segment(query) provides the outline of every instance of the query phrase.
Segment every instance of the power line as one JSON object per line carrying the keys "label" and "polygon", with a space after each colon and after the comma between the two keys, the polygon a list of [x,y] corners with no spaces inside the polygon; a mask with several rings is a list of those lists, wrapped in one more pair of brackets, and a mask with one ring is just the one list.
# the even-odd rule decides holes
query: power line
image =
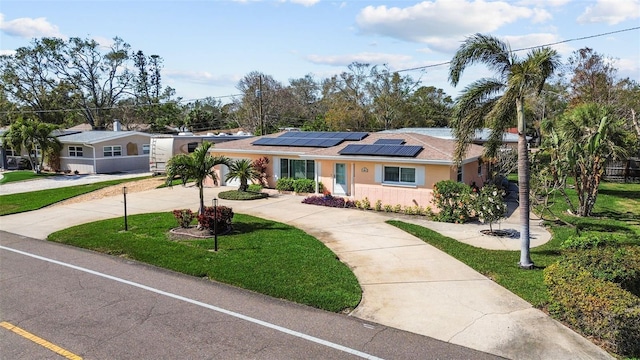
{"label": "power line", "polygon": [[[542,47],[549,47],[565,43],[583,40],[600,37],[606,36],[618,33],[626,32],[630,31],[639,30],[640,26],[638,26],[614,31],[581,37],[564,40],[546,44],[541,45],[533,46],[512,50],[512,52],[517,52],[529,50]],[[445,62],[423,66],[405,69],[398,70],[394,72],[400,72],[415,71],[420,70],[447,65],[451,63],[451,61]]]}
{"label": "power line", "polygon": [[[144,104],[122,105],[116,105],[108,107],[94,108],[59,109],[53,110],[34,110],[2,111],[0,114],[5,115],[13,113],[49,113],[60,112],[91,111],[106,110],[126,108],[138,108],[148,106],[163,105],[168,103],[159,103],[155,104]],[[533,46],[512,50],[512,52],[517,52],[529,50],[542,47],[548,47],[571,42],[606,36],[614,34],[632,31],[639,30],[640,26],[607,32],[564,40],[535,46]],[[245,95],[243,94],[229,94],[231,95],[213,96],[184,100],[174,101],[172,102],[177,104],[182,103],[189,103],[201,100],[231,98]],[[423,70],[442,66],[449,65],[452,61],[447,61],[439,63],[417,67],[410,68],[393,71],[395,73]]]}

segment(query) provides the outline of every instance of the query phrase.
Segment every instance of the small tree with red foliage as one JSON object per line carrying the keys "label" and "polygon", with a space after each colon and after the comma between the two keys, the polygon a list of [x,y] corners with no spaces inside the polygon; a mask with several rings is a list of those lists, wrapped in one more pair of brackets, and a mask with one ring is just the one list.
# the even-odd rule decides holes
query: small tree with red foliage
{"label": "small tree with red foliage", "polygon": [[266,157],[263,157],[253,160],[252,165],[256,171],[261,175],[258,179],[259,183],[264,187],[267,187],[268,183],[268,175],[266,171],[267,170],[267,166],[269,163],[269,159]]}

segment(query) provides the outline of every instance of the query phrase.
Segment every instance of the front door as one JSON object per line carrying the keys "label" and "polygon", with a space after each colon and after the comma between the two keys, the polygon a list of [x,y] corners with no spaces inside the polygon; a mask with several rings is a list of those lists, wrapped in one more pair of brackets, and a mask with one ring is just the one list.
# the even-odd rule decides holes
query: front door
{"label": "front door", "polygon": [[342,163],[336,163],[334,173],[334,193],[338,195],[345,195],[348,193],[347,178],[347,169],[346,164]]}

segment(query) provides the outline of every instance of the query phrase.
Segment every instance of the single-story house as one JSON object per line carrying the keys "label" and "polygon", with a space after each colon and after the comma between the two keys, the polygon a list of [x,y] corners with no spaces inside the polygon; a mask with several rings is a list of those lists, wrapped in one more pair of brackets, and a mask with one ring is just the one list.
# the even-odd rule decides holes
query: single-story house
{"label": "single-story house", "polygon": [[64,146],[60,152],[59,164],[48,164],[53,170],[68,171],[83,173],[108,173],[126,171],[149,171],[149,155],[151,134],[133,131],[85,131],[57,137]]}
{"label": "single-story house", "polygon": [[[434,184],[442,180],[455,180],[467,183],[483,184],[487,176],[486,166],[481,162],[482,146],[471,145],[460,168],[454,165],[453,156],[456,141],[416,133],[404,132],[387,133],[321,132],[286,131],[275,134],[221,143],[210,150],[213,155],[223,155],[233,159],[245,158],[251,160],[263,157],[268,157],[268,187],[275,187],[279,178],[307,178],[322,183],[331,194],[357,200],[367,199],[373,204],[379,200],[385,205],[420,206],[431,206],[432,190]],[[236,185],[224,183],[224,179],[229,169],[221,165],[217,173],[223,185]]]}

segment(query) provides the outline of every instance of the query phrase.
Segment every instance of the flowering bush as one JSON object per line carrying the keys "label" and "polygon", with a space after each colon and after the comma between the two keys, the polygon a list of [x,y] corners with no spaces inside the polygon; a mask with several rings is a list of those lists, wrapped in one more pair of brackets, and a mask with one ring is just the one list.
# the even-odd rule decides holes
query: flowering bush
{"label": "flowering bush", "polygon": [[346,200],[341,197],[337,197],[329,195],[323,195],[321,196],[309,196],[302,200],[302,203],[307,204],[317,205],[330,207],[343,208],[351,208],[355,207],[354,201]]}
{"label": "flowering bush", "polygon": [[179,226],[183,228],[188,228],[195,217],[195,214],[189,209],[177,209],[172,212],[177,221]]}
{"label": "flowering bush", "polygon": [[210,230],[213,235],[216,229],[218,234],[223,233],[230,229],[232,223],[232,219],[234,215],[232,208],[224,206],[220,206],[214,207],[205,207],[204,214],[198,216],[198,221],[201,226]]}
{"label": "flowering bush", "polygon": [[489,224],[490,230],[492,233],[492,223],[496,222],[505,217],[507,207],[504,198],[505,194],[504,191],[500,190],[494,185],[486,185],[481,189],[480,189],[476,198],[475,199],[475,212],[482,221]]}
{"label": "flowering bush", "polygon": [[471,193],[471,187],[463,183],[459,183],[451,180],[445,180],[435,184],[433,188],[433,202],[435,206],[439,211],[435,217],[437,221],[457,223],[464,223],[469,221],[473,207],[473,201]]}
{"label": "flowering bush", "polygon": [[266,187],[268,184],[268,175],[266,171],[267,170],[267,166],[269,163],[269,159],[266,157],[262,157],[254,160],[253,159],[252,165],[253,167],[259,175],[258,179],[259,183],[262,187]]}

